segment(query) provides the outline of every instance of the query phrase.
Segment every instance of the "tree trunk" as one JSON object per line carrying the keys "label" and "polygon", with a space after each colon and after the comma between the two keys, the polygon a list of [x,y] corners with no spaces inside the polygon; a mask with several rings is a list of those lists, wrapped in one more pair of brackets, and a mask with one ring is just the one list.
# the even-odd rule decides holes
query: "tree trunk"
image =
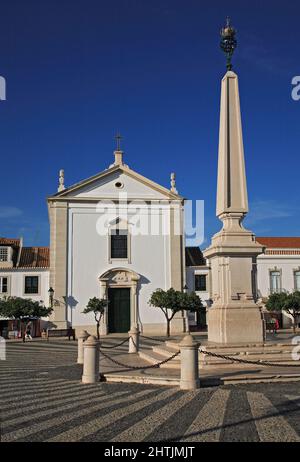
{"label": "tree trunk", "polygon": [[171,320],[169,319],[167,319],[167,332],[166,333],[167,337],[170,337],[170,324]]}
{"label": "tree trunk", "polygon": [[297,322],[297,316],[294,310],[293,317],[293,330],[294,334],[296,334]]}
{"label": "tree trunk", "polygon": [[97,324],[97,338],[99,341],[100,337],[100,321],[98,321]]}

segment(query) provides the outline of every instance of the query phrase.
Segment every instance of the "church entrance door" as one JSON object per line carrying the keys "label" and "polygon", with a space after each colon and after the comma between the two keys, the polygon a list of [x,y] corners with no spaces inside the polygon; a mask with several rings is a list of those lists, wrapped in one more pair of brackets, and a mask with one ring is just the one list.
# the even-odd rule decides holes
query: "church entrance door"
{"label": "church entrance door", "polygon": [[130,329],[130,288],[110,288],[108,291],[108,298],[109,302],[108,307],[108,329],[109,333],[127,333]]}

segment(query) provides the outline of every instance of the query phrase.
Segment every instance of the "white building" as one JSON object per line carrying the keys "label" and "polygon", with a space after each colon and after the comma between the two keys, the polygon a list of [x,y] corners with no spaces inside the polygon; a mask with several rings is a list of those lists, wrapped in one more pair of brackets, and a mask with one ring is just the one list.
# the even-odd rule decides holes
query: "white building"
{"label": "white building", "polygon": [[[257,297],[263,303],[273,292],[286,292],[290,293],[296,290],[300,291],[300,237],[256,237],[256,241],[260,244],[265,247],[265,253],[258,256],[257,261]],[[187,249],[186,270],[186,279],[189,290],[194,290],[202,300],[208,309],[213,295],[211,291],[211,270],[204,258],[199,255],[199,249],[195,248]],[[292,324],[292,317],[284,311],[279,318],[281,326],[285,328],[290,328]],[[196,325],[196,318],[194,314],[190,314],[190,325]],[[203,326],[203,319],[200,324]],[[276,316],[275,312],[272,316]]]}
{"label": "white building", "polygon": [[[296,290],[300,292],[300,237],[257,237],[259,243],[266,247],[265,254],[260,255],[257,260],[257,274],[258,296],[264,300],[272,293],[285,291],[290,293]],[[292,318],[288,314],[283,312],[282,317],[282,323],[283,327],[290,327],[292,323]]]}
{"label": "white building", "polygon": [[[187,290],[190,292],[194,291],[198,295],[206,309],[209,309],[211,302],[211,274],[210,269],[205,260],[199,247],[186,247],[186,282]],[[204,313],[189,313],[189,324],[191,328],[206,328],[206,317]]]}
{"label": "white building", "polygon": [[[109,300],[108,307],[101,324],[101,334],[127,332],[132,327],[138,324],[143,333],[156,333],[165,331],[165,318],[160,309],[149,306],[148,302],[152,292],[158,288],[182,290],[185,283],[183,220],[184,200],[177,192],[173,175],[169,190],[140,175],[123,163],[123,152],[117,150],[114,154],[114,163],[101,173],[65,189],[63,171],[61,171],[59,191],[48,199],[50,226],[50,284],[54,291],[54,315],[50,318],[54,326],[61,328],[72,325],[74,329],[83,328],[93,333],[95,326],[94,316],[81,313],[91,297],[100,297]],[[184,332],[186,328],[186,317],[179,312],[172,321],[172,332]]]}
{"label": "white building", "polygon": [[[24,298],[28,298],[48,305],[49,275],[49,247],[24,247],[22,239],[14,239],[0,238],[0,297],[14,296]],[[8,320],[0,319],[0,335],[6,336],[7,331],[18,331],[17,323],[9,322]],[[40,324],[35,324],[33,334],[39,334]]]}

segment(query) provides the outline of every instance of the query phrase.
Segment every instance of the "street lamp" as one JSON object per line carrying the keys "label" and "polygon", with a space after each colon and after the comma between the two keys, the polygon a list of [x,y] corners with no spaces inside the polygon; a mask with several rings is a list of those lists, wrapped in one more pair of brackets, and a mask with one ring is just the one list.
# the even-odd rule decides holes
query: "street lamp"
{"label": "street lamp", "polygon": [[189,288],[186,283],[185,286],[183,288],[183,292],[186,293],[188,292]]}
{"label": "street lamp", "polygon": [[50,307],[53,308],[53,302],[54,290],[51,286],[48,291],[49,297],[49,299]]}

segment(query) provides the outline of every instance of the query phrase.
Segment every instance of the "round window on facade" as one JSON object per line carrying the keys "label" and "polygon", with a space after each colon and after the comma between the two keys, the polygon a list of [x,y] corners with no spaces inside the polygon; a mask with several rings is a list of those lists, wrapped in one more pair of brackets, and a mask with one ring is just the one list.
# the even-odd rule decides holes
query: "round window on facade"
{"label": "round window on facade", "polygon": [[115,187],[119,189],[123,188],[124,184],[122,183],[120,182],[122,181],[118,181],[115,183]]}
{"label": "round window on facade", "polygon": [[123,187],[124,186],[122,182],[116,182],[115,185],[115,187],[119,189]]}

